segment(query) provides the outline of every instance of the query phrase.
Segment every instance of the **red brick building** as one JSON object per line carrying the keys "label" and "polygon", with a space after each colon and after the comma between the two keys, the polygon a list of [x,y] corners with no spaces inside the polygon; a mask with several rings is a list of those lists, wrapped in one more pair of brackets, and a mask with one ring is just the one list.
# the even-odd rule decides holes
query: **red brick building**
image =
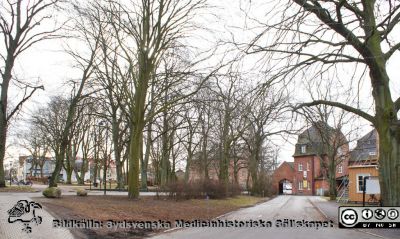
{"label": "red brick building", "polygon": [[[193,160],[189,169],[189,181],[191,182],[203,180],[205,179],[205,166],[207,169],[207,175],[208,173],[207,179],[215,181],[218,181],[219,171],[219,165],[218,160],[212,159],[208,162],[207,166],[202,165],[202,161],[200,160],[200,156],[196,156]],[[244,159],[240,159],[235,161],[233,159],[229,161],[230,164],[228,169],[229,177],[229,182],[233,184],[237,184],[243,189],[247,189],[248,183],[252,183],[248,176],[248,168],[247,164],[248,160]]]}
{"label": "red brick building", "polygon": [[[327,173],[323,166],[324,162],[326,164],[328,159],[325,153],[328,149],[325,144],[326,140],[322,139],[323,131],[330,131],[332,136],[331,143],[337,145],[335,151],[337,151],[337,163],[336,174],[337,184],[339,186],[348,173],[348,154],[349,148],[344,136],[341,132],[333,133],[334,129],[321,122],[317,122],[298,136],[298,140],[295,147],[295,151],[293,156],[294,160],[292,163],[284,162],[275,170],[273,177],[274,188],[277,193],[282,193],[282,188],[283,180],[286,180],[292,183],[292,193],[298,195],[323,195],[325,191],[329,191],[329,185],[327,177]],[[338,145],[338,137],[343,142]],[[328,148],[332,151],[332,147]]]}
{"label": "red brick building", "polygon": [[283,194],[283,187],[285,183],[291,183],[293,186],[294,178],[294,163],[292,162],[288,162],[284,161],[274,172],[273,174],[272,181],[273,190],[274,192],[279,194]]}

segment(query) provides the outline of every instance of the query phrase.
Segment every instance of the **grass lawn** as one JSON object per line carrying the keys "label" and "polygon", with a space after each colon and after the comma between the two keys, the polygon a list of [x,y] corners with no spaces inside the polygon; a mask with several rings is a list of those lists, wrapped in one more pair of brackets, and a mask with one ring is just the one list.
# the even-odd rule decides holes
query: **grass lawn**
{"label": "grass lawn", "polygon": [[29,186],[19,186],[11,185],[13,186],[6,185],[6,187],[4,188],[0,188],[0,192],[38,192],[38,190],[33,188]]}
{"label": "grass lawn", "polygon": [[[103,221],[111,220],[148,221],[156,221],[161,220],[166,221],[170,221],[173,226],[175,220],[181,219],[184,220],[208,220],[237,209],[250,206],[267,200],[266,198],[262,198],[247,196],[238,196],[233,198],[214,200],[197,199],[177,201],[163,198],[157,199],[152,196],[145,196],[133,201],[128,199],[127,196],[98,196],[90,195],[86,197],[70,196],[64,196],[59,199],[36,198],[36,200],[46,207],[58,219],[91,219]],[[140,238],[151,232],[147,230],[129,230],[121,231],[117,234],[114,230],[108,231],[104,228],[102,229],[84,229],[80,231],[90,237],[113,238]]]}

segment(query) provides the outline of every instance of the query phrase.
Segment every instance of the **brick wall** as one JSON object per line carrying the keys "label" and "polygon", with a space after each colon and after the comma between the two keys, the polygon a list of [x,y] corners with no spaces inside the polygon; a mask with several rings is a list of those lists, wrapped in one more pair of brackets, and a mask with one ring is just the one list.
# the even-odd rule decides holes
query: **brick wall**
{"label": "brick wall", "polygon": [[315,172],[320,172],[320,167],[317,163],[314,156],[309,155],[307,156],[303,156],[295,157],[294,162],[294,176],[295,178],[293,186],[293,193],[299,195],[314,195],[315,185],[314,187]]}
{"label": "brick wall", "polygon": [[273,191],[276,193],[278,193],[279,189],[279,184],[281,181],[286,179],[287,180],[291,182],[293,187],[294,173],[294,171],[292,167],[288,162],[285,161],[274,171],[272,180],[273,186]]}

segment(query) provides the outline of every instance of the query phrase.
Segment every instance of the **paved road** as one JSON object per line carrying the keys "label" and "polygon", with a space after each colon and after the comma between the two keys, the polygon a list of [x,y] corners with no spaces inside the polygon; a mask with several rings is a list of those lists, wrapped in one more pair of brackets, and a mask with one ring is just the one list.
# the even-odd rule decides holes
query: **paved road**
{"label": "paved road", "polygon": [[251,228],[247,227],[243,228],[192,228],[175,230],[155,236],[156,239],[177,239],[181,238],[200,239],[216,238],[221,239],[244,238],[268,238],[281,239],[314,238],[329,239],[333,238],[348,239],[374,239],[381,238],[374,235],[354,230],[344,229],[338,229],[335,224],[333,227],[316,229],[314,228],[298,228],[294,227],[278,228],[274,225],[278,220],[287,219],[314,221],[326,221],[326,219],[313,205],[310,201],[313,197],[299,196],[291,196],[290,195],[277,197],[265,203],[252,207],[240,210],[225,216],[220,219],[233,220],[257,220],[261,219],[267,221],[271,221],[273,226],[265,228]]}

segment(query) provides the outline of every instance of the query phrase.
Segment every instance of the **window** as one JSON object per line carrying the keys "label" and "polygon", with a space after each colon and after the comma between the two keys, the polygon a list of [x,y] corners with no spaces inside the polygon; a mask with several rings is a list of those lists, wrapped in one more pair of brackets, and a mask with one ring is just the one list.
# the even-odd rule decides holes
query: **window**
{"label": "window", "polygon": [[343,151],[342,148],[338,148],[337,150],[337,154],[338,156],[342,156],[343,155]]}
{"label": "window", "polygon": [[370,174],[358,174],[356,175],[357,181],[357,193],[361,193],[363,192],[364,184],[364,178],[368,176],[370,176]]}
{"label": "window", "polygon": [[343,173],[343,166],[340,164],[338,167],[338,173],[341,173],[339,174]]}
{"label": "window", "polygon": [[303,167],[302,163],[299,163],[298,166],[298,171],[303,171]]}
{"label": "window", "polygon": [[307,171],[310,171],[310,166],[308,162],[307,163]]}
{"label": "window", "polygon": [[311,188],[311,186],[309,182],[307,180],[307,189],[310,190]]}
{"label": "window", "polygon": [[302,145],[301,148],[301,153],[306,153],[306,145]]}
{"label": "window", "polygon": [[298,183],[298,190],[303,190],[303,183],[304,182],[300,181]]}

